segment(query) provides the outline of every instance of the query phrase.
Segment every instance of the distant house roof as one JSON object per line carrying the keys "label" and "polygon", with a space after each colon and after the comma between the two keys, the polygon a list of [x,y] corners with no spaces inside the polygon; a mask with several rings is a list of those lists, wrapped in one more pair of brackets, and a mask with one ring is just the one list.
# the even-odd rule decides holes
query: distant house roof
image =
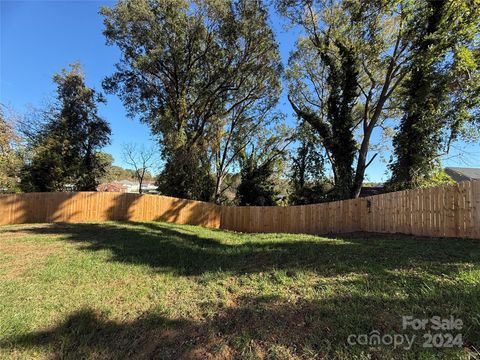
{"label": "distant house roof", "polygon": [[451,167],[447,167],[446,166],[445,171],[454,181],[458,182],[476,180],[480,180],[480,168],[473,168]]}
{"label": "distant house roof", "polygon": [[126,192],[126,188],[121,184],[119,183],[114,182],[110,183],[103,183],[99,185],[98,184],[97,191],[102,192]]}

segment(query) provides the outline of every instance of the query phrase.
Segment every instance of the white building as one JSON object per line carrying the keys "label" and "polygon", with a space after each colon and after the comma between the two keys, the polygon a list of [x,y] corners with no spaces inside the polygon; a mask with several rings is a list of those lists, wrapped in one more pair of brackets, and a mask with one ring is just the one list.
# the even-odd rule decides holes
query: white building
{"label": "white building", "polygon": [[[139,193],[139,182],[137,181],[126,180],[122,180],[118,182],[123,185],[126,189],[126,192],[131,193]],[[157,190],[157,186],[153,183],[155,182],[148,181],[144,181],[142,184],[142,192],[147,193],[156,192]]]}

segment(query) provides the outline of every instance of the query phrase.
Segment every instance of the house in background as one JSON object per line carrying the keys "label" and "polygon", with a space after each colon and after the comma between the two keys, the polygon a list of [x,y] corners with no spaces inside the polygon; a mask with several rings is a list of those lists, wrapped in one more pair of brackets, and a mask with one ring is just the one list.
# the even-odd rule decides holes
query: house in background
{"label": "house in background", "polygon": [[103,183],[97,186],[97,191],[100,192],[119,192],[123,193],[127,192],[127,189],[121,184],[117,182],[111,182],[109,183]]}
{"label": "house in background", "polygon": [[449,175],[452,179],[458,183],[464,181],[480,180],[480,168],[472,168],[452,167],[446,167],[445,169],[445,173]]}
{"label": "house in background", "polygon": [[139,183],[135,181],[129,180],[122,180],[118,182],[126,188],[126,192],[130,193],[134,193],[137,192],[138,194],[139,187]]}
{"label": "house in background", "polygon": [[[138,193],[139,191],[139,182],[137,181],[126,180],[122,180],[118,182],[121,183],[127,190],[127,192],[132,193]],[[143,181],[142,186],[142,192],[145,193],[154,193],[157,191],[157,187],[153,181]]]}
{"label": "house in background", "polygon": [[[144,181],[142,184],[142,190],[144,193],[155,194],[153,193],[158,193],[157,186],[154,181]],[[138,182],[137,185],[136,192],[138,192]]]}
{"label": "house in background", "polygon": [[[104,192],[114,192],[135,193],[139,193],[139,181],[124,180],[120,180],[122,181],[118,181],[107,183],[102,183],[97,187],[97,191]],[[153,181],[144,181],[142,184],[142,193],[157,193],[157,187]]]}

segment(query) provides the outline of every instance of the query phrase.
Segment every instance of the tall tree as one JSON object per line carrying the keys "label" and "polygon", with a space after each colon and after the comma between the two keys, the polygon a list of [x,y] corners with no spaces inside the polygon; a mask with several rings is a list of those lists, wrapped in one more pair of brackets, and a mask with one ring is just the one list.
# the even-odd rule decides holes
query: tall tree
{"label": "tall tree", "polygon": [[353,168],[356,150],[356,145],[353,130],[355,126],[354,108],[358,93],[358,69],[353,48],[347,47],[340,41],[336,41],[335,49],[330,47],[330,40],[327,36],[322,45],[317,45],[322,49],[320,53],[321,60],[325,65],[327,74],[325,83],[328,88],[328,94],[326,99],[325,120],[309,109],[297,107],[291,99],[290,102],[297,115],[316,129],[322,143],[329,155],[331,162],[335,180],[335,198],[348,198],[352,196],[352,192],[355,174]]}
{"label": "tall tree", "polygon": [[390,189],[397,190],[417,187],[435,174],[439,157],[442,153],[448,153],[450,143],[460,135],[465,125],[475,120],[479,125],[480,93],[480,49],[478,43],[480,16],[480,1],[429,0],[419,3],[410,25],[412,41],[411,74],[405,85],[403,108],[404,114],[397,132],[394,138],[395,160],[391,163],[392,177],[388,185]]}
{"label": "tall tree", "polygon": [[321,202],[325,200],[327,191],[329,187],[329,182],[325,175],[324,158],[323,151],[314,130],[309,123],[304,122],[299,125],[297,132],[296,139],[299,143],[294,155],[291,157],[291,183],[292,191],[289,197],[289,203],[293,205],[301,205]]}
{"label": "tall tree", "polygon": [[290,101],[298,116],[313,126],[325,149],[333,171],[335,186],[330,196],[336,198],[358,197],[365,175],[365,171],[377,154],[368,158],[373,132],[382,126],[385,120],[393,116],[392,111],[395,107],[395,96],[404,80],[408,70],[405,66],[408,56],[409,43],[404,30],[405,19],[408,15],[401,1],[361,1],[279,0],[277,4],[280,11],[304,29],[306,35],[298,40],[296,50],[290,58],[288,72]]}
{"label": "tall tree", "polygon": [[[141,120],[149,125],[153,133],[158,136],[166,166],[159,177],[159,188],[163,193],[174,196],[208,200],[214,194],[218,196],[223,178],[232,162],[227,158],[232,155],[233,136],[258,114],[262,114],[278,98],[280,66],[278,48],[272,31],[267,23],[267,11],[260,1],[248,1],[244,0],[198,1],[193,4],[183,0],[166,1],[124,0],[118,2],[114,8],[103,8],[101,12],[105,17],[105,35],[109,43],[117,45],[123,53],[115,73],[103,82],[106,90],[120,95],[131,116],[140,115]],[[212,152],[217,154],[216,180],[212,175],[212,167],[210,163]]]}
{"label": "tall tree", "polygon": [[95,191],[99,179],[104,173],[104,168],[97,154],[100,149],[109,143],[110,128],[107,122],[97,115],[97,103],[105,102],[104,98],[93,89],[85,85],[85,77],[80,64],[72,64],[70,71],[64,70],[52,78],[57,85],[57,102],[52,108],[43,113],[44,119],[37,133],[31,136],[29,145],[32,153],[30,161],[22,170],[22,188],[27,191],[55,191],[64,190],[67,184],[73,185],[74,189],[82,191]]}

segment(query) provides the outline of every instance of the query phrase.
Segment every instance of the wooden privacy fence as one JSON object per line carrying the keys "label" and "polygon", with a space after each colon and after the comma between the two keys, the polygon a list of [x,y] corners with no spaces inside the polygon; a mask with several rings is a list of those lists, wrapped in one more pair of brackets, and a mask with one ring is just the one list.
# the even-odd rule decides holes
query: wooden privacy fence
{"label": "wooden privacy fence", "polygon": [[180,224],[189,224],[215,228],[220,228],[220,206],[214,204],[202,202],[155,195],[145,195],[126,193],[102,192],[69,192],[64,193],[30,193],[6,195],[0,195],[0,224],[34,223],[43,222],[80,222],[118,220],[143,221],[162,221]]}
{"label": "wooden privacy fence", "polygon": [[283,207],[254,207],[219,206],[214,204],[155,195],[141,195],[137,194],[84,192],[80,193],[34,193],[7,195],[0,195],[0,224],[9,224],[39,222],[73,222],[119,220],[146,221],[153,220],[246,232],[277,232],[322,234],[323,233],[340,233],[360,231],[386,233],[401,233],[427,236],[480,238],[480,181],[457,183],[457,185],[397,192],[357,199],[310,205]]}
{"label": "wooden privacy fence", "polygon": [[249,232],[277,232],[322,234],[323,233],[340,233],[360,231],[383,233],[400,233],[426,236],[480,238],[480,181],[460,183],[456,185],[396,192],[356,199],[310,205],[283,207],[222,207],[221,229]]}

